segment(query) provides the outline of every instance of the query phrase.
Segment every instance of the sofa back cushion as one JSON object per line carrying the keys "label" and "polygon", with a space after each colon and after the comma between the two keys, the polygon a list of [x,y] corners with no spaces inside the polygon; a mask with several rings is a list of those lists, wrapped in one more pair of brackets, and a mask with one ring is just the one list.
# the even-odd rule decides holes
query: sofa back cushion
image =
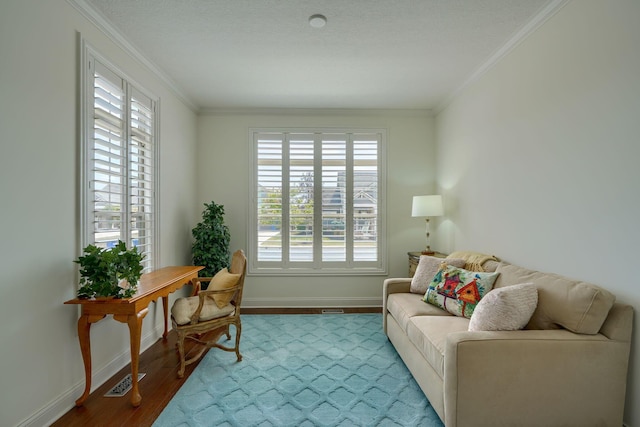
{"label": "sofa back cushion", "polygon": [[532,282],[538,288],[538,302],[537,307],[525,329],[553,329],[564,328],[576,333],[587,334],[597,334],[602,326],[615,300],[615,296],[608,291],[599,287],[588,283],[570,279],[559,275],[531,270],[509,264],[502,263],[495,272],[501,272],[495,286],[497,288],[525,282]]}

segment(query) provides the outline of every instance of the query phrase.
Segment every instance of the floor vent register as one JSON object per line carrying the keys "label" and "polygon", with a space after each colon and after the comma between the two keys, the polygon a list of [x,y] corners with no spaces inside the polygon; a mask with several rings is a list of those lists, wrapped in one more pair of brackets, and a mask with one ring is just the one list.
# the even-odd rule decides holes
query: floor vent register
{"label": "floor vent register", "polygon": [[[125,395],[132,387],[132,374],[128,374],[117,384],[108,392],[103,396],[107,397],[121,397]],[[147,374],[144,373],[138,373],[138,382]]]}

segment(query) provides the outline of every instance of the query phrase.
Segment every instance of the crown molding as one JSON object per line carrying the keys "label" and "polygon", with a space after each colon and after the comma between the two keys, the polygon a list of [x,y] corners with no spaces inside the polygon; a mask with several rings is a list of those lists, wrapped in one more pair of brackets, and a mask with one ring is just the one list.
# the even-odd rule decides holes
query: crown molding
{"label": "crown molding", "polygon": [[162,81],[188,108],[197,113],[199,108],[168,75],[161,70],[156,64],[145,56],[139,49],[126,39],[122,33],[117,29],[96,9],[85,0],[67,0],[68,3],[119,47],[125,51],[130,57],[141,64],[148,69]]}
{"label": "crown molding", "polygon": [[335,115],[344,116],[374,116],[407,117],[434,117],[433,111],[429,109],[405,109],[343,108],[205,108],[198,111],[199,115],[259,115],[304,116],[331,116]]}
{"label": "crown molding", "polygon": [[467,87],[476,81],[505,57],[547,21],[572,0],[551,0],[526,24],[522,27],[504,44],[497,50],[459,86],[448,95],[434,110],[435,116],[441,112]]}

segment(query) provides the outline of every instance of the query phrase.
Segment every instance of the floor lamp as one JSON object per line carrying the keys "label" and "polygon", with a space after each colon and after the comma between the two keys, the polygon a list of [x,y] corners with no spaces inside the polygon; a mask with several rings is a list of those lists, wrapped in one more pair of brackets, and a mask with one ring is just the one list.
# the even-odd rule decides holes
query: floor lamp
{"label": "floor lamp", "polygon": [[414,196],[412,206],[412,217],[424,217],[426,220],[426,248],[421,253],[425,255],[431,255],[435,253],[430,247],[429,217],[443,216],[443,207],[441,195],[425,195],[421,196]]}

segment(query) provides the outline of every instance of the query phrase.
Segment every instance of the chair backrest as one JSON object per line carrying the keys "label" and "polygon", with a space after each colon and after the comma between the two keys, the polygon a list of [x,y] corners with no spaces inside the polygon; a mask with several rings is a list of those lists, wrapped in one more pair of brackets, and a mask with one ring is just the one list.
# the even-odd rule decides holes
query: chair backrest
{"label": "chair backrest", "polygon": [[239,310],[241,303],[243,291],[244,281],[245,280],[247,259],[243,251],[241,249],[234,252],[232,256],[229,272],[233,274],[240,274],[239,282],[235,285],[239,287],[232,300],[234,301],[236,308],[236,313],[239,313]]}

